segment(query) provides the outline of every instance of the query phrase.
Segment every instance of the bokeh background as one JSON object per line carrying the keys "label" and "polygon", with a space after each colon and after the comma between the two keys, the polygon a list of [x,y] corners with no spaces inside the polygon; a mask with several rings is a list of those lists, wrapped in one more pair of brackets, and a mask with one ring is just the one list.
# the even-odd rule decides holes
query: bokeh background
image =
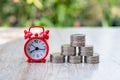
{"label": "bokeh background", "polygon": [[27,27],[31,25],[42,25],[48,27],[115,27],[120,26],[120,0],[0,0],[0,26],[3,27]]}

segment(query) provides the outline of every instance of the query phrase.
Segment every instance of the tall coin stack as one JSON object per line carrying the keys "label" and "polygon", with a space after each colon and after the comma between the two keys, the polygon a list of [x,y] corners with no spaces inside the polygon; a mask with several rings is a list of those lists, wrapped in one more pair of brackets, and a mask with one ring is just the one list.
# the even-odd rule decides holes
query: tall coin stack
{"label": "tall coin stack", "polygon": [[99,55],[97,54],[92,54],[94,53],[93,48],[93,46],[87,45],[85,45],[85,35],[83,34],[72,34],[70,37],[70,43],[72,44],[63,44],[61,47],[61,53],[58,53],[50,54],[50,61],[53,63],[62,63],[67,62],[75,64],[80,63],[86,63],[95,64],[99,63]]}

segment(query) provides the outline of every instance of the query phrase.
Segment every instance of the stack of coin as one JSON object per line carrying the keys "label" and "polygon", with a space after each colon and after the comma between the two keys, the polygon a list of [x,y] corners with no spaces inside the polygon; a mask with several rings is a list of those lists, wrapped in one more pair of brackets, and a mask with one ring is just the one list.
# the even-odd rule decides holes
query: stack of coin
{"label": "stack of coin", "polygon": [[82,62],[82,56],[69,56],[68,59],[69,64],[70,63],[77,64]]}
{"label": "stack of coin", "polygon": [[76,48],[76,55],[80,55],[80,53],[81,47],[85,46],[85,35],[83,34],[72,34],[70,38],[71,43],[71,47],[72,46]]}
{"label": "stack of coin", "polygon": [[81,34],[72,34],[71,37],[71,46],[76,47],[86,46],[85,45],[85,35]]}
{"label": "stack of coin", "polygon": [[95,54],[92,53],[94,53],[93,50],[93,46],[85,46],[85,35],[83,34],[72,34],[70,37],[70,43],[72,44],[65,44],[61,46],[61,53],[57,52],[53,54],[50,55],[50,61],[53,63],[62,63],[67,62],[75,64],[85,62],[85,63],[89,63],[94,64],[99,63],[99,55]]}
{"label": "stack of coin", "polygon": [[74,56],[76,51],[74,50],[76,49],[69,44],[63,44],[61,47],[61,55],[64,55],[65,57],[65,62],[68,62],[68,56]]}
{"label": "stack of coin", "polygon": [[70,44],[65,44],[61,46],[61,54],[67,56],[71,56],[75,55],[76,50],[75,49],[74,47],[70,46]]}
{"label": "stack of coin", "polygon": [[99,55],[97,54],[92,55],[94,56],[86,56],[86,62],[91,64],[95,64],[99,63]]}
{"label": "stack of coin", "polygon": [[83,60],[81,61],[86,62],[86,56],[92,56],[93,54],[93,46],[83,46],[85,47],[81,47],[81,49],[80,54],[81,52],[80,56],[81,55]]}
{"label": "stack of coin", "polygon": [[93,54],[93,46],[84,46],[86,47],[81,47],[81,52],[80,52],[82,56],[92,56]]}
{"label": "stack of coin", "polygon": [[65,61],[65,56],[61,55],[61,53],[57,52],[56,53],[50,54],[50,62],[55,63],[64,63]]}

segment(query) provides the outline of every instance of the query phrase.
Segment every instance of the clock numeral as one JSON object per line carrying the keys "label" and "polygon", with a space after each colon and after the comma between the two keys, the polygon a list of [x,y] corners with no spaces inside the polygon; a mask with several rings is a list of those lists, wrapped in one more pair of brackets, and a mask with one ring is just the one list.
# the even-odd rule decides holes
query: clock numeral
{"label": "clock numeral", "polygon": [[35,55],[36,54],[31,55],[34,57]]}
{"label": "clock numeral", "polygon": [[39,55],[38,53],[36,57],[39,57]]}
{"label": "clock numeral", "polygon": [[45,46],[43,46],[44,48],[45,50]]}
{"label": "clock numeral", "polygon": [[42,54],[39,55],[44,56]]}
{"label": "clock numeral", "polygon": [[44,45],[44,43],[41,44]]}
{"label": "clock numeral", "polygon": [[38,42],[41,43],[41,41]]}
{"label": "clock numeral", "polygon": [[27,50],[30,51],[30,48],[28,46]]}
{"label": "clock numeral", "polygon": [[33,52],[29,51],[30,54]]}
{"label": "clock numeral", "polygon": [[31,46],[31,44],[28,44],[28,46]]}
{"label": "clock numeral", "polygon": [[35,43],[38,43],[38,40],[34,40]]}

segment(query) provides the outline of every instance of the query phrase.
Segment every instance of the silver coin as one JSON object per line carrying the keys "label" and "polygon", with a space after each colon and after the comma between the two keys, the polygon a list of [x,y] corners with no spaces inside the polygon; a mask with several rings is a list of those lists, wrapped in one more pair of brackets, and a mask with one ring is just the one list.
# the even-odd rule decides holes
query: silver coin
{"label": "silver coin", "polygon": [[57,60],[53,59],[52,62],[53,63],[64,63],[66,61],[62,60]]}
{"label": "silver coin", "polygon": [[85,43],[85,39],[84,41],[79,40],[70,41],[73,43]]}
{"label": "silver coin", "polygon": [[65,44],[61,46],[61,54],[67,56],[75,55],[76,49],[75,51],[75,47],[70,46],[70,44]]}
{"label": "silver coin", "polygon": [[69,56],[69,60],[81,60],[81,57],[83,56]]}
{"label": "silver coin", "polygon": [[77,42],[71,42],[71,46],[76,47],[80,47],[85,46],[85,42],[82,42],[80,43],[76,41]]}
{"label": "silver coin", "polygon": [[81,54],[81,47],[78,47],[78,56],[82,55]]}
{"label": "silver coin", "polygon": [[72,41],[76,40],[74,41],[79,40],[77,41],[81,40],[85,40],[85,35],[83,34],[72,34],[71,37],[71,41]]}
{"label": "silver coin", "polygon": [[81,51],[84,51],[82,52],[87,51],[85,52],[93,51],[93,46],[89,45],[84,46],[86,47],[81,47]]}
{"label": "silver coin", "polygon": [[69,44],[65,44],[61,46],[62,50],[72,52],[70,51],[74,52],[75,50],[76,49]]}
{"label": "silver coin", "polygon": [[50,54],[50,62],[56,63],[54,62],[59,63],[65,62],[65,56],[61,55],[61,53],[57,52],[56,53]]}
{"label": "silver coin", "polygon": [[69,60],[69,63],[77,64],[82,62],[79,60]]}
{"label": "silver coin", "polygon": [[86,62],[91,64],[95,64],[99,63],[99,55],[97,54],[92,55],[94,56],[87,56],[86,58]]}

